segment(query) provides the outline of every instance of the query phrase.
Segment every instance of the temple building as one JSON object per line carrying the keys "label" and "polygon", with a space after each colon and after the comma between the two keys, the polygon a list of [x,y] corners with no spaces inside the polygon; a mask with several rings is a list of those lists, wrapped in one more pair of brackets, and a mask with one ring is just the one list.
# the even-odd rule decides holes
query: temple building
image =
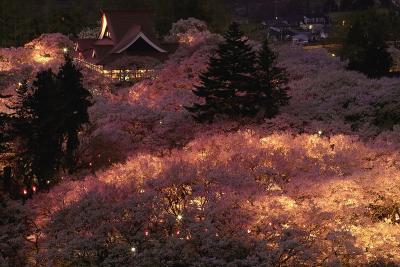
{"label": "temple building", "polygon": [[154,23],[151,13],[144,11],[108,11],[102,11],[102,24],[98,39],[77,39],[75,47],[75,59],[90,68],[96,70],[109,77],[123,81],[137,80],[142,78],[151,77],[155,66],[167,58],[168,54],[167,50],[161,46],[156,37]]}

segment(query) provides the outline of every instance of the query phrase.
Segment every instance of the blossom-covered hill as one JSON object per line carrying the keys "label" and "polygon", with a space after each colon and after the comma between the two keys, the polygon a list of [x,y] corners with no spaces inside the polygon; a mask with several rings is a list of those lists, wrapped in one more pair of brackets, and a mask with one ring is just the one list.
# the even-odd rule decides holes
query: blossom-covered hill
{"label": "blossom-covered hill", "polygon": [[[90,111],[91,124],[82,134],[81,165],[87,167],[74,177],[66,177],[49,192],[38,194],[24,206],[10,201],[7,212],[17,218],[0,219],[0,265],[12,266],[321,266],[400,265],[400,199],[399,195],[400,173],[400,129],[395,123],[398,114],[400,79],[390,78],[371,80],[360,74],[347,71],[341,61],[324,50],[305,51],[299,47],[285,46],[276,48],[279,53],[279,64],[287,68],[290,75],[290,103],[276,118],[262,122],[230,121],[217,121],[212,124],[200,125],[194,122],[183,107],[198,101],[190,91],[198,82],[198,74],[205,70],[209,56],[221,38],[204,30],[180,36],[182,45],[160,69],[156,79],[143,81],[131,87],[117,88],[111,81],[85,70],[85,84],[93,90],[95,103]],[[12,57],[7,62],[6,75],[24,68]],[[10,78],[2,81],[10,88],[19,80]],[[28,56],[25,64],[36,70],[36,63]],[[0,49],[0,56],[10,51]],[[27,48],[19,48],[24,55]]]}

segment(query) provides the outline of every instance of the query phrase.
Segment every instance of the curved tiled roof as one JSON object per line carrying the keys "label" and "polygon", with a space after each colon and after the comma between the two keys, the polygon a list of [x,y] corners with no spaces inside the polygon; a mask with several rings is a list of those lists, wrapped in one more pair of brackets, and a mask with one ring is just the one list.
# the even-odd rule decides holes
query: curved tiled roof
{"label": "curved tiled roof", "polygon": [[[112,62],[116,58],[139,40],[143,41],[149,45],[149,51],[145,52],[146,56],[148,54],[157,58],[160,57],[164,58],[166,53],[166,52],[158,42],[154,29],[154,24],[152,14],[147,11],[119,11],[103,10],[102,29],[99,39],[90,41],[78,40],[78,47],[83,42],[85,46],[90,44],[95,54],[95,58],[90,58],[95,64],[106,65]],[[139,54],[143,52],[137,51],[133,53]],[[106,32],[110,33],[106,36]],[[157,54],[163,54],[162,56]]]}

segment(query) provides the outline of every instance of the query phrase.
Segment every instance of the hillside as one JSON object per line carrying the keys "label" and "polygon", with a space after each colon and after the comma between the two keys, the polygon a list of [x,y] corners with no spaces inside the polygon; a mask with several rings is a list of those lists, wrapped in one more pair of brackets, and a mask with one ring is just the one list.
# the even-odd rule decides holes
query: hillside
{"label": "hillside", "polygon": [[[400,128],[392,117],[399,116],[400,78],[369,79],[361,74],[345,70],[344,64],[323,49],[305,51],[300,47],[287,46],[275,47],[279,54],[279,65],[288,69],[291,101],[276,118],[257,122],[220,120],[210,124],[197,124],[183,107],[198,101],[191,90],[199,82],[198,75],[206,69],[210,55],[221,40],[221,36],[205,31],[190,34],[191,42],[182,42],[179,48],[158,71],[157,78],[122,88],[95,72],[84,70],[84,82],[94,95],[95,104],[90,110],[91,124],[82,135],[81,172],[73,176],[63,175],[60,183],[48,192],[37,194],[23,206],[19,203],[3,199],[5,209],[0,209],[0,266],[312,266],[381,266],[385,264],[400,264],[400,198],[399,194],[400,174]],[[61,48],[70,44],[67,38],[58,34],[45,35],[22,48],[0,50],[1,93],[12,94],[21,78],[32,78],[37,70],[51,67],[57,69],[62,59]]]}

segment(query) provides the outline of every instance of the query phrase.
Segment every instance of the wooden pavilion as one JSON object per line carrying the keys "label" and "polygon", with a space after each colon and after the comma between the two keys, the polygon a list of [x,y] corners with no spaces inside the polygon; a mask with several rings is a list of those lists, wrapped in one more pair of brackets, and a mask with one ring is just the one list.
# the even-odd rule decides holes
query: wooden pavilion
{"label": "wooden pavilion", "polygon": [[90,68],[96,70],[109,77],[123,81],[137,80],[142,78],[151,77],[153,73],[153,68],[157,62],[161,62],[167,58],[168,52],[161,45],[156,37],[154,23],[151,13],[144,11],[114,11],[104,10],[102,13],[102,21],[101,30],[97,39],[77,39],[75,46],[75,59]]}

